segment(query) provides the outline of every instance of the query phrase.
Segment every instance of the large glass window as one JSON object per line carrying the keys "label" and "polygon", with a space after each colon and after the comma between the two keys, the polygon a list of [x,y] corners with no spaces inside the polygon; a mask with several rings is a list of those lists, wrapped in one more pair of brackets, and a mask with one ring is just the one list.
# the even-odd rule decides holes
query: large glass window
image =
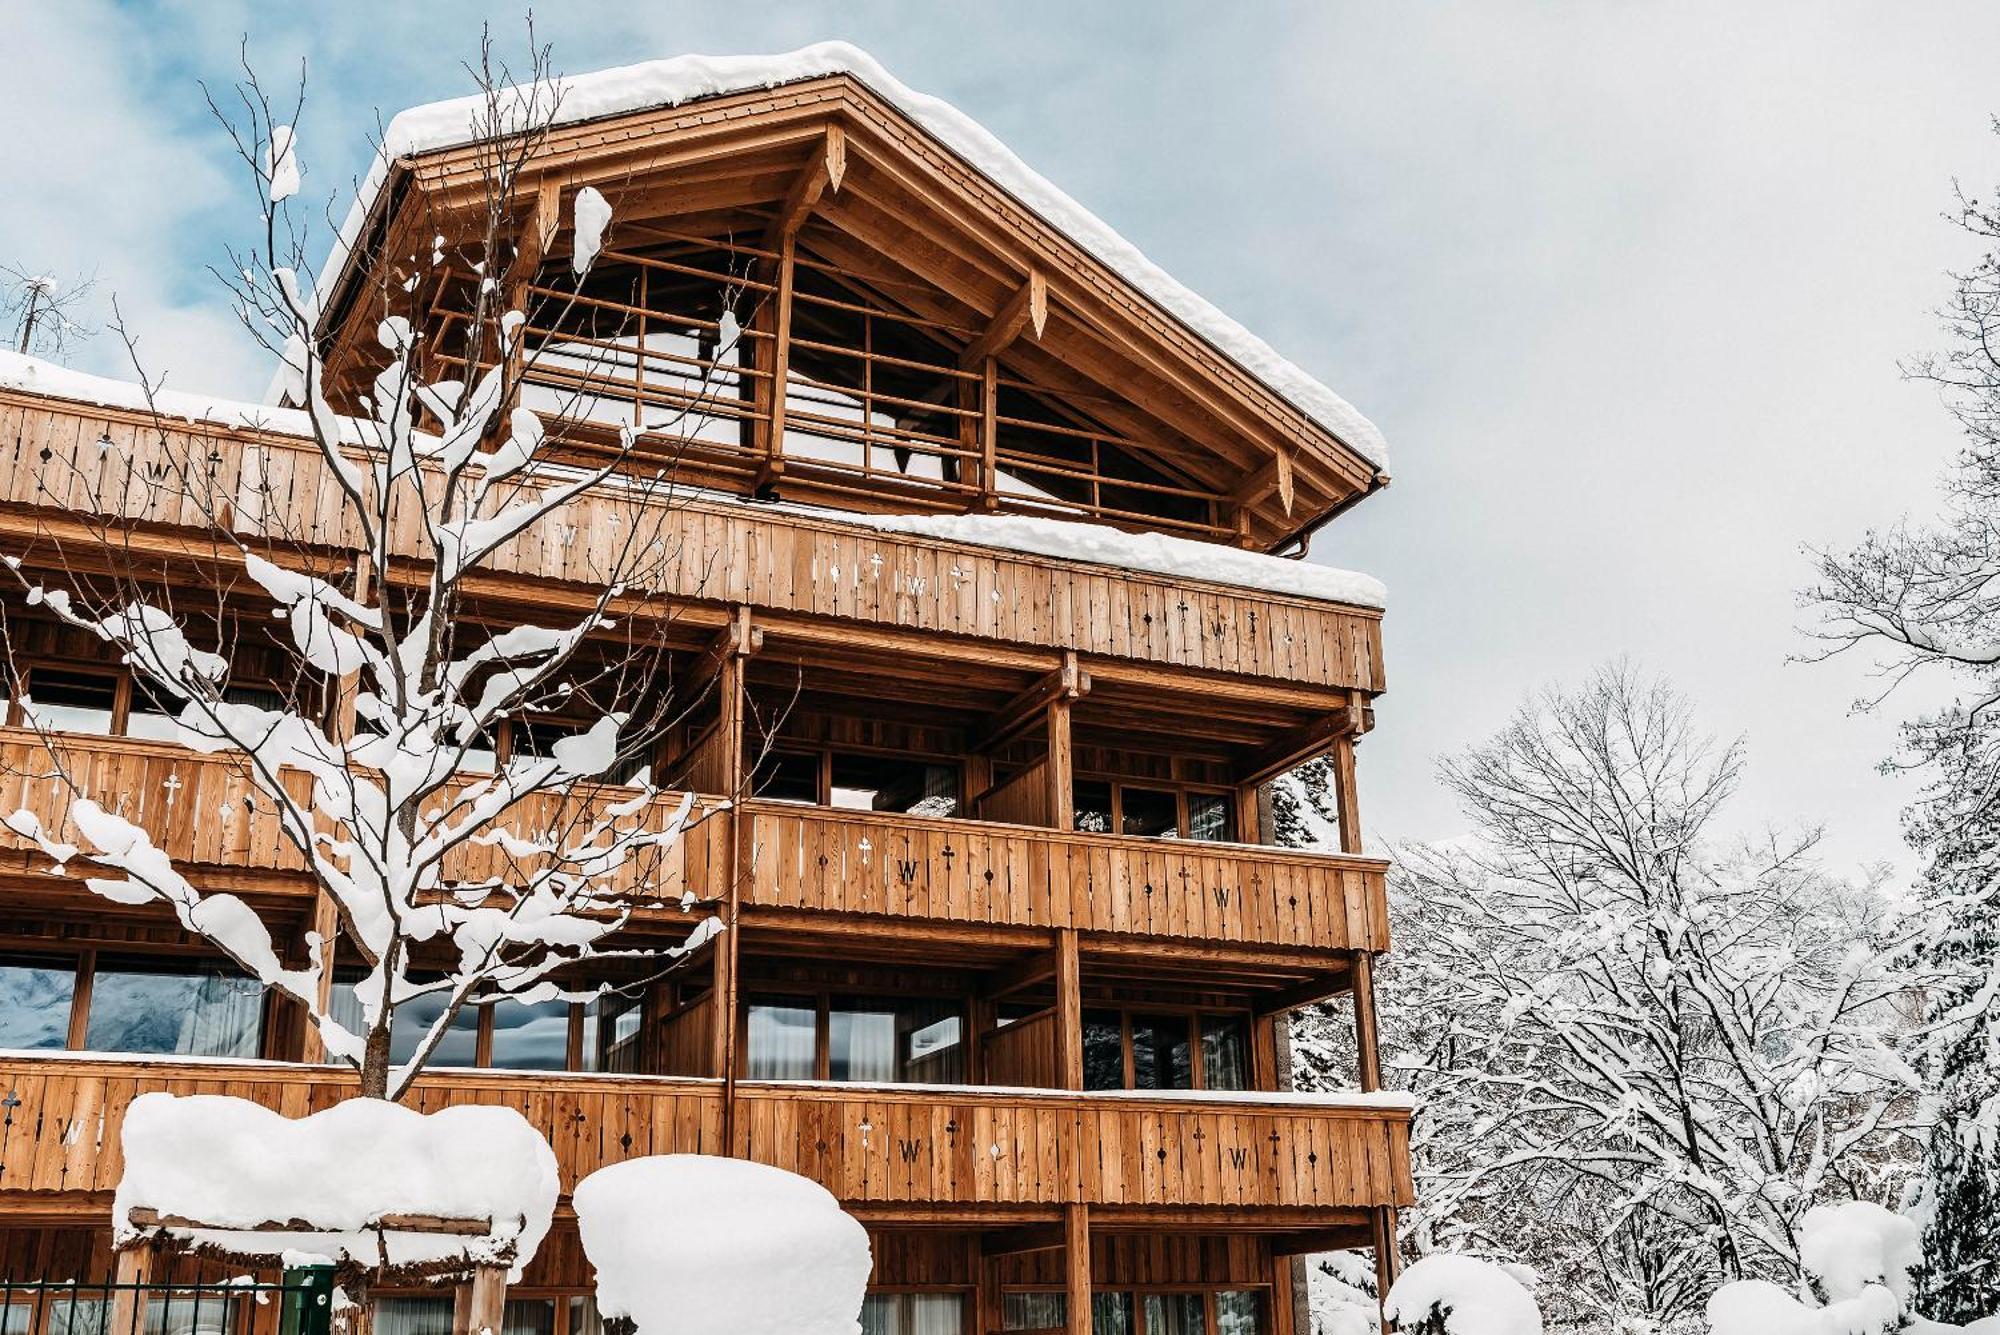
{"label": "large glass window", "polygon": [[815,1078],[817,1008],[810,1002],[767,1000],[749,1003],[745,1077],[758,1080],[798,1080]]}
{"label": "large glass window", "polygon": [[93,979],[84,1047],[93,1051],[171,1054],[191,1056],[256,1057],[261,1053],[264,1007],[264,987],[254,980],[210,966],[187,965],[174,961],[120,961],[99,959]]}
{"label": "large glass window", "polygon": [[571,1004],[563,999],[530,1004],[509,998],[491,1003],[492,1040],[490,1065],[499,1068],[527,1070],[564,1070],[568,1063]]}
{"label": "large glass window", "polygon": [[587,1070],[635,1074],[640,1069],[641,1037],[644,1010],[641,998],[634,994],[604,993],[585,1006],[582,1068]]}
{"label": "large glass window", "polygon": [[1066,1327],[1066,1295],[1059,1291],[1011,1291],[1002,1294],[1002,1329],[1008,1331],[1060,1331]]}
{"label": "large glass window", "polygon": [[1092,833],[1109,833],[1113,828],[1113,807],[1112,784],[1098,780],[1075,779],[1072,784],[1073,830]]}
{"label": "large glass window", "polygon": [[960,1335],[964,1328],[965,1297],[955,1293],[922,1293],[888,1294],[871,1293],[866,1296],[860,1315],[862,1335]]}
{"label": "large glass window", "polygon": [[1235,840],[1232,798],[1229,794],[1191,791],[1187,795],[1188,819],[1187,837],[1198,841],[1229,842]]}
{"label": "large glass window", "polygon": [[69,961],[21,959],[0,962],[0,1049],[60,1049],[67,1046],[70,1014],[75,988],[75,965]]}
{"label": "large glass window", "polygon": [[1127,1292],[1092,1292],[1092,1335],[1135,1335],[1134,1296]]}
{"label": "large glass window", "polygon": [[35,664],[28,671],[28,691],[22,702],[28,722],[45,730],[95,734],[111,733],[117,694],[118,678],[114,675]]}
{"label": "large glass window", "polygon": [[769,800],[814,803],[819,802],[820,757],[817,753],[807,754],[794,752],[774,751],[765,755],[758,763],[754,786],[755,796]]}
{"label": "large glass window", "polygon": [[[411,1060],[445,1010],[449,999],[449,993],[439,992],[407,999],[396,1007],[391,1033],[391,1059],[400,1065]],[[427,1065],[443,1067],[471,1067],[477,1064],[479,1012],[477,1007],[460,1006],[428,1055]]]}
{"label": "large glass window", "polygon": [[1193,1083],[1189,1022],[1185,1015],[1150,1016],[1134,1015],[1130,1017],[1133,1088],[1167,1090],[1192,1088]]}

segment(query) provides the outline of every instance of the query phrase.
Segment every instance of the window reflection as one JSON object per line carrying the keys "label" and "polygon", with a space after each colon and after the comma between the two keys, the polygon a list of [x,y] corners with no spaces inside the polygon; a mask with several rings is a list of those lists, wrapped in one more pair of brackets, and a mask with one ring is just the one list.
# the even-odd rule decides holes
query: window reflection
{"label": "window reflection", "polygon": [[0,1049],[61,1049],[67,1045],[70,1012],[75,990],[75,966],[67,961],[36,961],[23,959],[0,964]]}
{"label": "window reflection", "polygon": [[490,1065],[499,1068],[527,1070],[562,1070],[567,1068],[571,1006],[567,1000],[553,1000],[529,1004],[508,997],[492,1003],[492,1044]]}
{"label": "window reflection", "polygon": [[239,975],[168,961],[99,961],[92,984],[84,1047],[94,1051],[255,1058],[261,1052],[265,991],[259,982]]}
{"label": "window reflection", "polygon": [[1134,1089],[1185,1090],[1192,1087],[1192,1064],[1188,1022],[1186,1016],[1155,1016],[1133,1015],[1130,1020]]}
{"label": "window reflection", "polygon": [[1204,1302],[1200,1293],[1153,1293],[1145,1295],[1145,1318],[1147,1335],[1205,1335]]}
{"label": "window reflection", "polygon": [[1216,1295],[1216,1313],[1217,1335],[1263,1335],[1263,1294],[1254,1290],[1219,1291]]}
{"label": "window reflection", "polygon": [[1204,1086],[1212,1090],[1241,1090],[1248,1088],[1248,1028],[1242,1020],[1204,1014],[1201,1021]]}

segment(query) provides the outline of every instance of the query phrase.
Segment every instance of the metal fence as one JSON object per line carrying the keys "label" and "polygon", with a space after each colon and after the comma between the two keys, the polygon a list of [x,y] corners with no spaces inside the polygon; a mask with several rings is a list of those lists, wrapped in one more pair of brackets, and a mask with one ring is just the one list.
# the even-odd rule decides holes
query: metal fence
{"label": "metal fence", "polygon": [[182,1260],[179,1267],[191,1273],[178,1278],[172,1261],[164,1257],[153,1275],[139,1284],[77,1278],[0,1281],[0,1335],[270,1335],[330,1335],[334,1274],[329,1267],[288,1268],[276,1283],[247,1276],[225,1279],[200,1278],[194,1262]]}

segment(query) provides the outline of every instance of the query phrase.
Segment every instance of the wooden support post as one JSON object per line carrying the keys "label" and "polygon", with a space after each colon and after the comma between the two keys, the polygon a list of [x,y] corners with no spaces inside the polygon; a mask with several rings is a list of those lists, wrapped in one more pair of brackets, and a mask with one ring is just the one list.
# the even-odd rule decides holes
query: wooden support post
{"label": "wooden support post", "polygon": [[990,356],[983,359],[980,395],[981,416],[978,431],[981,456],[979,506],[988,512],[998,508],[997,465],[997,443],[998,359]]}
{"label": "wooden support post", "polygon": [[1355,951],[1352,955],[1353,1005],[1357,1047],[1358,1082],[1363,1092],[1374,1092],[1380,1089],[1380,1068],[1379,1045],[1372,973],[1372,955],[1366,951]]}
{"label": "wooden support post", "polygon": [[[1400,1273],[1400,1258],[1395,1207],[1385,1205],[1374,1208],[1372,1224],[1374,1258],[1379,1300],[1384,1304]],[[1396,1329],[1384,1312],[1382,1319],[1382,1330],[1386,1332]]]}
{"label": "wooden support post", "polygon": [[1047,764],[1049,827],[1060,830],[1072,830],[1074,819],[1073,782],[1073,758],[1071,734],[1071,711],[1074,700],[1087,686],[1074,652],[1065,652],[1060,675],[1069,688],[1054,696],[1047,708],[1048,757]]}
{"label": "wooden support post", "polygon": [[146,1319],[147,1295],[144,1288],[151,1281],[156,1255],[153,1243],[146,1240],[117,1252],[110,1314],[105,1335],[143,1335]]}
{"label": "wooden support post", "polygon": [[1092,1327],[1091,1298],[1092,1284],[1087,1204],[1073,1203],[1064,1207],[1064,1268],[1068,1332],[1072,1335],[1091,1335]]}
{"label": "wooden support post", "polygon": [[1333,774],[1338,810],[1338,820],[1342,852],[1359,855],[1363,849],[1362,830],[1358,809],[1358,794],[1355,753],[1356,747],[1354,734],[1350,732],[1335,740],[1331,752]]}
{"label": "wooden support post", "polygon": [[462,1328],[455,1326],[453,1335],[502,1335],[507,1272],[505,1266],[481,1265],[476,1268],[468,1285],[464,1306],[465,1324]]}
{"label": "wooden support post", "polygon": [[768,361],[769,374],[767,393],[768,410],[763,416],[760,469],[756,485],[760,488],[782,476],[787,392],[793,311],[796,246],[795,236],[787,234],[780,245],[773,318],[774,336],[771,340],[768,357],[759,351],[760,360]]}
{"label": "wooden support post", "polygon": [[[331,895],[323,887],[315,895],[312,930],[318,937],[320,953],[315,962],[320,966],[316,995],[316,1013],[323,1016],[330,1013],[334,980],[335,945],[341,931],[337,907]],[[307,1015],[301,1055],[302,1062],[310,1064],[324,1061],[326,1054],[322,1037],[312,1015]]]}
{"label": "wooden support post", "polygon": [[1081,999],[1080,956],[1077,933],[1073,928],[1058,929],[1055,952],[1057,1001],[1055,1018],[1057,1067],[1061,1077],[1061,1089],[1076,1090],[1083,1089],[1083,1057]]}
{"label": "wooden support post", "polygon": [[750,784],[744,738],[746,660],[759,639],[747,606],[737,608],[734,651],[723,661],[717,683],[720,734],[724,743],[723,772],[731,778],[726,893],[723,909],[724,930],[715,943],[712,1047],[713,1071],[725,1082],[722,1115],[722,1154],[734,1154],[738,1023],[739,929],[742,882],[753,872],[754,850],[750,845],[752,823],[741,813],[740,800],[748,794]]}

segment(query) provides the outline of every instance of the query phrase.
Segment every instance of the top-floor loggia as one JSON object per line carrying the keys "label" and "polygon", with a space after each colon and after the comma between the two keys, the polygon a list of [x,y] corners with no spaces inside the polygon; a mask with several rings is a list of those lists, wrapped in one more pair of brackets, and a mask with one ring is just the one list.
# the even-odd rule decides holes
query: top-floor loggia
{"label": "top-floor loggia", "polygon": [[[500,273],[504,302],[526,315],[522,399],[545,414],[579,455],[637,445],[706,488],[866,512],[1002,512],[1065,517],[1270,551],[1287,547],[1388,481],[1379,434],[1355,409],[1165,273],[960,113],[912,93],[859,52],[831,43],[779,58],[652,64],[565,80],[553,119],[509,141],[475,102],[438,104],[398,116],[322,280],[318,337],[334,402],[358,407],[383,357],[374,334],[384,316],[401,315],[420,328],[428,373],[452,379],[497,361],[494,343],[469,316]],[[609,205],[610,224],[578,238],[576,202],[585,192]]]}

